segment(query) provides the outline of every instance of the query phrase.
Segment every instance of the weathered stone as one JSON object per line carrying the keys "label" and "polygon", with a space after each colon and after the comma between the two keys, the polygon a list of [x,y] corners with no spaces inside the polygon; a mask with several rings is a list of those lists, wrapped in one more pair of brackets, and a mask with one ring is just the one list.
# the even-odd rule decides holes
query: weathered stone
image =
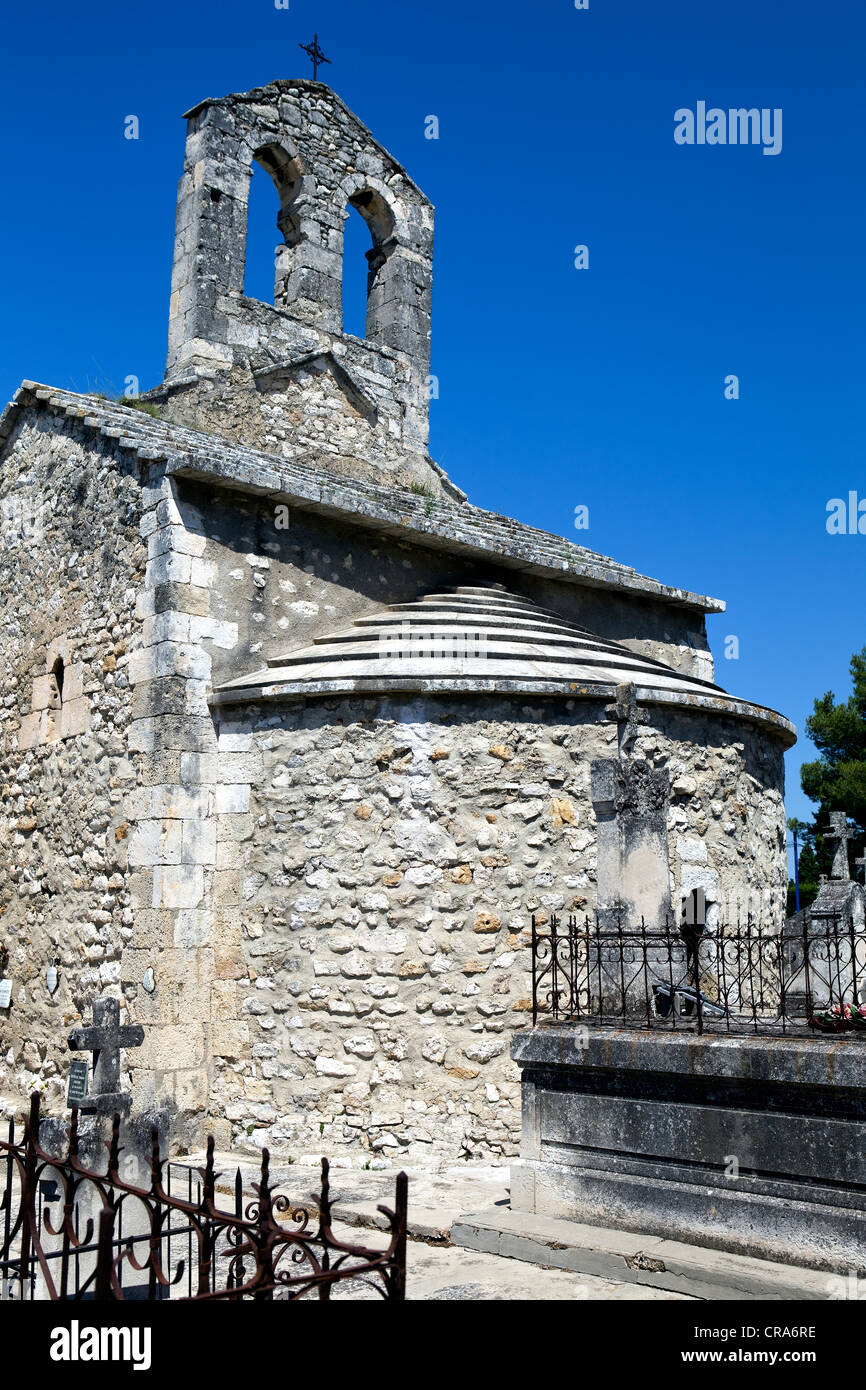
{"label": "weathered stone", "polygon": [[565,824],[570,825],[578,825],[578,819],[571,800],[567,798],[553,798],[551,802],[551,818],[554,826],[558,828]]}
{"label": "weathered stone", "polygon": [[500,1055],[506,1048],[505,1042],[501,1040],[487,1039],[463,1048],[463,1054],[468,1060],[485,1063]]}

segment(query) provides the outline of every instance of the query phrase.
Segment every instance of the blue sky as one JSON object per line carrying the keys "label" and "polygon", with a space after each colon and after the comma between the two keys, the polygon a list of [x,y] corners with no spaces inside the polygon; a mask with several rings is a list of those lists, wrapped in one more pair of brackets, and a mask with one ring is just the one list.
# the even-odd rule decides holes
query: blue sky
{"label": "blue sky", "polygon": [[[437,209],[433,360],[441,395],[432,407],[432,452],[477,503],[581,541],[661,579],[728,599],[728,613],[708,620],[720,684],[781,710],[801,727],[815,696],[830,688],[847,697],[849,655],[863,644],[865,536],[826,534],[826,502],[866,488],[862,386],[864,376],[863,173],[866,13],[846,0],[731,0],[723,7],[682,0],[592,0],[583,12],[568,0],[408,3],[404,0],[295,0],[279,11],[272,0],[151,1],[146,7],[45,2],[7,10],[0,149],[7,195],[0,231],[3,274],[0,392],[7,399],[24,376],[79,390],[118,390],[132,373],[145,389],[162,379],[176,187],[183,163],[184,111],[200,99],[310,72],[299,46],[317,32],[332,62],[324,76],[433,199]],[[676,145],[673,112],[701,101],[709,106],[783,109],[783,151],[766,157],[760,147]],[[274,240],[268,189],[257,189],[251,216],[250,285],[270,280]],[[809,815],[797,769],[813,752],[804,738],[788,758],[789,814]],[[572,529],[576,505],[589,506],[589,531]],[[727,634],[740,638],[739,660],[723,659]],[[139,140],[124,140],[124,117],[140,120]],[[724,379],[739,376],[740,399],[725,400]],[[573,268],[577,244],[589,247],[589,269]],[[439,140],[423,138],[429,114],[439,116]]]}

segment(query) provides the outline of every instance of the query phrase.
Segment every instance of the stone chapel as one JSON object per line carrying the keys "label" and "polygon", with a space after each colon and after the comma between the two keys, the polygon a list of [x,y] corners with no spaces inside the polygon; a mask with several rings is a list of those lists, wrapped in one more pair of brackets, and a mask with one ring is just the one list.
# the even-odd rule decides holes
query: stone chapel
{"label": "stone chapel", "polygon": [[[24,381],[0,420],[0,680],[0,963],[12,996],[0,1015],[0,1095],[23,1096],[38,1086],[55,1109],[64,1107],[68,1033],[100,995],[114,996],[145,1042],[124,1057],[135,1103],[170,1105],[177,1144],[268,1145],[279,1155],[418,1162],[514,1154],[520,1134],[519,1084],[508,1041],[528,1020],[530,917],[624,909],[651,923],[701,890],[711,923],[730,919],[730,903],[760,897],[765,919],[783,920],[786,879],[782,756],[795,734],[785,718],[715,685],[704,619],[724,603],[644,576],[626,564],[473,505],[428,454],[433,207],[412,179],[327,85],[296,79],[201,103],[190,109],[178,200],[165,381],[138,401],[123,404]],[[272,304],[243,295],[248,195],[253,162],[269,172],[278,192],[280,245]],[[342,229],[352,207],[370,228],[366,337],[342,331]],[[635,777],[652,803],[649,833],[635,838]]]}

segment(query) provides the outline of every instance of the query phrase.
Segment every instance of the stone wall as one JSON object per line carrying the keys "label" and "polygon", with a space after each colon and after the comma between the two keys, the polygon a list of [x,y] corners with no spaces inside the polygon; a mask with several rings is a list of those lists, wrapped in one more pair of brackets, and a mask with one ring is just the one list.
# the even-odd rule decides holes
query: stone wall
{"label": "stone wall", "polygon": [[[332,1152],[416,1160],[491,1157],[516,1152],[520,1125],[517,1076],[508,1056],[509,1034],[525,1025],[530,1005],[528,930],[530,914],[592,910],[595,901],[596,827],[590,796],[591,759],[616,754],[616,732],[599,701],[515,703],[505,718],[501,699],[471,701],[389,699],[265,705],[221,716],[221,772],[236,788],[236,802],[217,829],[224,864],[217,917],[218,962],[214,990],[212,1114],[226,1142],[267,1144],[286,1154],[314,1153],[322,1143]],[[785,873],[781,754],[762,735],[738,724],[657,709],[639,735],[635,754],[669,771],[674,792],[669,817],[673,900],[701,885],[714,903],[722,894],[774,887],[780,915]]]}
{"label": "stone wall", "polygon": [[[379,353],[375,364],[370,364],[371,349],[362,340],[349,340],[344,359],[354,364],[350,378],[335,368],[336,358],[314,352],[294,367],[256,376],[246,364],[173,382],[147,392],[144,399],[160,408],[166,420],[335,474],[381,482],[384,477],[401,487],[419,489],[422,495],[456,497],[464,496],[426,454],[412,449],[405,436],[406,402],[417,398],[408,367],[394,354]],[[426,410],[426,379],[420,389]],[[363,384],[363,394],[354,386]]]}
{"label": "stone wall", "polygon": [[212,677],[213,652],[233,647],[238,641],[238,626],[213,613],[216,566],[204,556],[207,543],[203,521],[194,507],[180,502],[163,466],[155,464],[147,470],[142,491],[140,529],[147,542],[148,560],[138,603],[142,621],[141,640],[128,669],[135,696],[128,746],[139,755],[139,781],[128,797],[130,885],[135,924],[121,959],[121,981],[133,1018],[146,1026],[144,1044],[129,1057],[133,1100],[138,1107],[166,1105],[173,1114],[173,1143],[182,1145],[201,1141],[201,1125],[208,1108],[211,1000],[215,958],[214,926],[221,865],[216,842],[216,816],[234,806],[233,790],[220,784],[216,759],[217,739],[206,698]]}
{"label": "stone wall", "polygon": [[[65,1104],[66,1035],[98,993],[120,993],[120,953],[132,932],[133,911],[127,867],[127,824],[124,801],[138,774],[125,742],[133,705],[127,661],[138,640],[136,601],[146,553],[139,536],[137,469],[88,432],[53,414],[26,414],[6,448],[0,499],[0,940],[9,951],[8,977],[13,980],[12,1008],[0,1012],[0,1090],[24,1095],[38,1085],[52,1107]],[[55,960],[60,980],[52,998],[44,972]]]}

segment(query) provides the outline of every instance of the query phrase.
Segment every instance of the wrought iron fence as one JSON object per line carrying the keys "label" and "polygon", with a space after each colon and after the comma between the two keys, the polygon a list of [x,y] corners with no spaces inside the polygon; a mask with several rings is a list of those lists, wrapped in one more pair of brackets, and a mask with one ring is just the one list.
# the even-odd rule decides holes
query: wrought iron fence
{"label": "wrought iron fence", "polygon": [[[161,1161],[157,1131],[153,1130],[148,1186],[138,1186],[121,1177],[120,1120],[115,1115],[104,1173],[82,1163],[78,1110],[73,1110],[66,1151],[58,1157],[40,1145],[40,1099],[34,1094],[20,1140],[10,1120],[7,1141],[0,1141],[0,1298],[24,1300],[86,1300],[187,1298],[197,1300],[295,1300],[308,1295],[327,1301],[349,1279],[388,1301],[405,1299],[408,1177],[402,1172],[397,1177],[394,1209],[379,1207],[387,1222],[387,1245],[378,1249],[343,1242],[334,1234],[328,1161],[322,1158],[320,1191],[310,1209],[295,1204],[271,1187],[268,1149],[263,1150],[255,1198],[244,1206],[243,1185],[238,1170],[233,1213],[217,1207],[213,1138],[208,1140],[205,1166],[194,1170]],[[178,1169],[185,1174],[178,1192]]]}
{"label": "wrought iron fence", "polygon": [[670,923],[662,927],[626,927],[623,922],[571,916],[563,929],[555,916],[541,929],[533,916],[531,933],[533,1025],[544,1018],[659,1028],[763,1034],[826,1032],[866,1035],[866,932],[847,919],[814,919],[794,928],[771,930],[752,923],[732,928]]}

